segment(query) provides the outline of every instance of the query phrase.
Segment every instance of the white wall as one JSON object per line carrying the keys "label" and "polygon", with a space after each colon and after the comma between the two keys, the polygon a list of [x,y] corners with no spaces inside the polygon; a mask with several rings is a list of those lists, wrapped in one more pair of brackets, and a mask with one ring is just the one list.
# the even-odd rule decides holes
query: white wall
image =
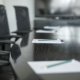
{"label": "white wall", "polygon": [[0,0],[0,4],[3,4],[3,2],[4,1]]}
{"label": "white wall", "polygon": [[14,5],[27,6],[29,8],[29,12],[30,18],[31,27],[33,27],[33,23],[34,15],[34,0],[1,0],[3,1],[0,0],[0,4],[3,3],[4,3],[4,4],[6,7],[8,18],[9,25],[10,29],[10,31],[12,31],[16,30],[17,27],[16,24],[15,11],[13,7]]}

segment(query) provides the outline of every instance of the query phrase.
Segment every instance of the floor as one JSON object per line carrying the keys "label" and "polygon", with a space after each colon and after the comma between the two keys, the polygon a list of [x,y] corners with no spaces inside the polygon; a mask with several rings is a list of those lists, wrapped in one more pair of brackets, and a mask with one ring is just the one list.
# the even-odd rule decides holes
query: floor
{"label": "floor", "polygon": [[1,68],[0,69],[0,80],[14,80],[14,77],[10,66],[5,67]]}

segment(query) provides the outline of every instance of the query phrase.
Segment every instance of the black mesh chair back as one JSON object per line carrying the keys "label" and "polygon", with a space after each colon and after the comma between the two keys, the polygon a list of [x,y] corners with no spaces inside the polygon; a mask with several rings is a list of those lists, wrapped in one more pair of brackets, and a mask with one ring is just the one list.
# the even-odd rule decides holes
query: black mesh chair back
{"label": "black mesh chair back", "polygon": [[[10,35],[9,31],[9,27],[8,24],[6,11],[4,6],[2,5],[0,5],[0,36],[5,36]],[[10,46],[11,45],[5,44],[7,45],[2,44],[4,45],[0,45],[0,49],[4,50],[8,50]],[[2,39],[0,38],[0,40],[4,40]]]}
{"label": "black mesh chair back", "polygon": [[15,63],[20,56],[21,54],[21,51],[19,45],[15,44],[14,44],[11,49],[11,56]]}
{"label": "black mesh chair back", "polygon": [[[30,30],[30,23],[29,16],[29,12],[27,7],[18,6],[14,6],[16,15],[17,24],[17,28],[18,30],[17,31],[24,33],[22,34],[23,38],[21,44],[21,46],[26,46],[28,43],[29,34]],[[19,35],[19,34],[18,33],[18,35]]]}
{"label": "black mesh chair back", "polygon": [[9,26],[8,25],[6,12],[5,7],[2,5],[0,5],[0,36],[10,35],[9,34]]}
{"label": "black mesh chair back", "polygon": [[18,30],[21,31],[26,31],[30,30],[30,24],[29,15],[28,8],[26,7],[15,6],[14,9],[15,7],[16,14],[17,26]]}

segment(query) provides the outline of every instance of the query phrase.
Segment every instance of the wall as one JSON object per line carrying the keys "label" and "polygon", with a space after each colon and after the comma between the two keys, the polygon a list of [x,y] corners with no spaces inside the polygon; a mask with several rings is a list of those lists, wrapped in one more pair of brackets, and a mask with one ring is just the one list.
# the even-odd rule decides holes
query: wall
{"label": "wall", "polygon": [[12,31],[16,30],[17,26],[16,28],[16,20],[15,15],[15,11],[13,7],[13,6],[18,5],[23,6],[27,6],[29,9],[30,19],[31,27],[33,27],[33,23],[34,15],[34,0],[1,0],[3,1],[0,0],[0,3],[4,2],[3,3],[5,4],[7,12],[9,25],[10,29],[10,31]]}
{"label": "wall", "polygon": [[3,2],[4,1],[0,0],[0,4],[3,4]]}

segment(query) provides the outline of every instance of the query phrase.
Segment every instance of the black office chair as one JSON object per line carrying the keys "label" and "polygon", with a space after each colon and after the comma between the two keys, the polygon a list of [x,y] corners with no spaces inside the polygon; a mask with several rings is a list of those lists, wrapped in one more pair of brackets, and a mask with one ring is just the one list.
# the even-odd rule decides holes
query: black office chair
{"label": "black office chair", "polygon": [[[14,44],[15,44],[15,42],[22,36],[14,35],[10,35],[9,28],[7,20],[7,17],[5,7],[2,5],[0,5],[0,65],[2,61],[3,64],[3,61],[9,61],[9,57],[10,51],[11,46],[9,45]],[[15,41],[10,41],[12,40],[9,40],[13,38],[15,38]]]}
{"label": "black office chair", "polygon": [[14,6],[16,14],[17,25],[17,29],[19,30],[13,32],[23,37],[21,44],[21,46],[26,46],[28,43],[29,34],[31,31],[30,26],[29,13],[28,8],[26,7],[18,6]]}
{"label": "black office chair", "polygon": [[[10,35],[9,30],[9,28],[7,18],[5,7],[2,5],[0,5],[0,40],[9,40],[12,38],[15,38],[16,40],[21,37],[17,35],[18,36],[14,35]],[[9,50],[10,49],[10,45],[6,45],[4,42],[1,46],[0,44],[1,50]],[[7,41],[5,42],[8,43]],[[10,42],[9,41],[9,43],[10,43]],[[5,47],[6,47],[6,48],[5,49]]]}

